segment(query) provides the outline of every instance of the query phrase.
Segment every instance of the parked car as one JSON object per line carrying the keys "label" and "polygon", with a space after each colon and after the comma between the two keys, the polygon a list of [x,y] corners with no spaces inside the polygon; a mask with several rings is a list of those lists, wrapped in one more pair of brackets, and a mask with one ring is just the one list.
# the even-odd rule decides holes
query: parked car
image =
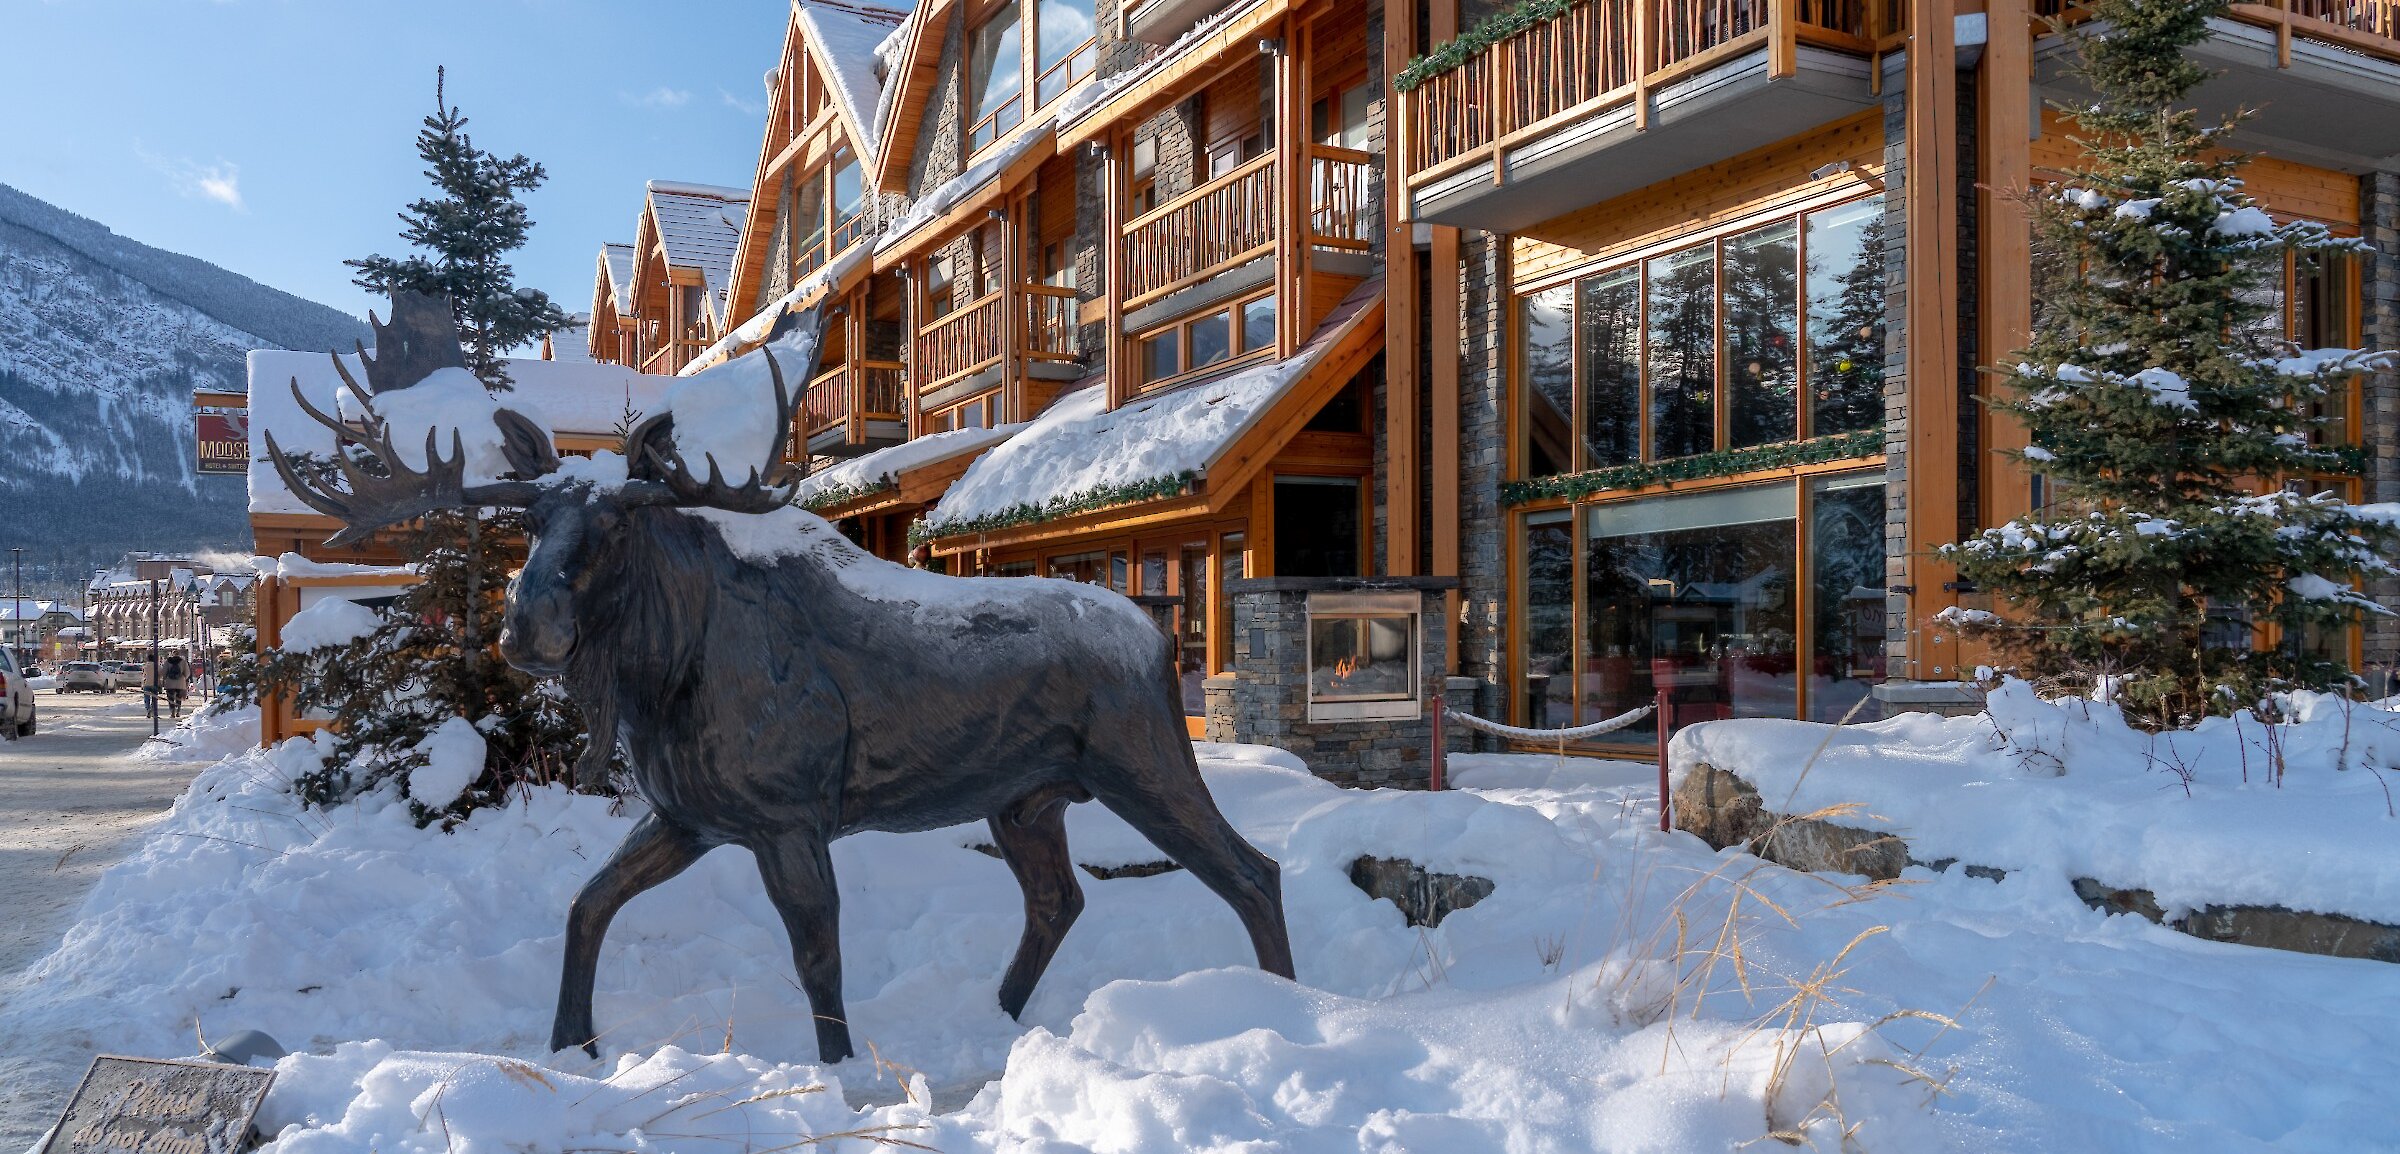
{"label": "parked car", "polygon": [[59,692],[114,692],[116,687],[114,671],[96,662],[78,661],[67,663],[60,672],[58,688]]}
{"label": "parked car", "polygon": [[142,688],[146,666],[143,662],[133,661],[116,663],[116,672],[115,687],[137,691]]}
{"label": "parked car", "polygon": [[30,678],[21,671],[12,652],[0,648],[0,735],[10,740],[33,736],[37,730],[37,714]]}

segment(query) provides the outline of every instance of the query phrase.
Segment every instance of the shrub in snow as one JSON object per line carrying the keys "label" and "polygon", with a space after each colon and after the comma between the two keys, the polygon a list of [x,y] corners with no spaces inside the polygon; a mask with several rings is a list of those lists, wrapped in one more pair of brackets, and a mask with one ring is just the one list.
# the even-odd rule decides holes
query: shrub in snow
{"label": "shrub in snow", "polygon": [[[2234,121],[2208,125],[2179,103],[2208,74],[2182,51],[2204,39],[2224,0],[2102,0],[2090,10],[2105,35],[2072,31],[2095,102],[2064,110],[2083,134],[2084,162],[2060,189],[2028,198],[2048,266],[2033,343],[2005,369],[2010,395],[1994,404],[2025,424],[2032,445],[2019,456],[2050,480],[2053,504],[1944,551],[1965,579],[1995,595],[2006,612],[1953,615],[1946,623],[1997,646],[2034,679],[2104,681],[2131,721],[2153,731],[2260,705],[2281,690],[2341,688],[2351,681],[2334,638],[2378,606],[2352,591],[2361,578],[2394,572],[2387,559],[2400,509],[2353,506],[2322,488],[2358,470],[2355,453],[2335,446],[2339,388],[2386,358],[2349,349],[2294,350],[2283,339],[2280,285],[2288,253],[2303,261],[2352,246],[2313,222],[2273,223],[2236,179],[2244,159],[2221,150]],[[2251,643],[2258,626],[2274,625],[2284,644],[2262,652]],[[2295,480],[2262,494],[2257,477]]]}

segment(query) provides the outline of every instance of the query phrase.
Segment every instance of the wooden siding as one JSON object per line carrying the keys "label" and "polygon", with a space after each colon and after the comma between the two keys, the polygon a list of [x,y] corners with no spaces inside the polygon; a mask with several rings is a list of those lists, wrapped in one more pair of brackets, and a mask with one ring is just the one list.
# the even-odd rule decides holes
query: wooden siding
{"label": "wooden siding", "polygon": [[[1719,162],[1639,191],[1540,223],[1514,238],[1513,279],[1519,285],[1537,282],[1593,260],[1705,231],[1751,215],[1790,209],[1811,201],[1851,196],[1881,184],[1883,136],[1879,112],[1868,112],[1811,133]],[[1850,171],[1822,180],[1809,179],[1811,170],[1841,159],[1851,163]]]}

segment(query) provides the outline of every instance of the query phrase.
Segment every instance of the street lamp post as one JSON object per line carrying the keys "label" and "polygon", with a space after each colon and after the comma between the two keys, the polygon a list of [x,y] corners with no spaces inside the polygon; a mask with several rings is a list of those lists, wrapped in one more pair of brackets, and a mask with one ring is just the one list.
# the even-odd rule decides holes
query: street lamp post
{"label": "street lamp post", "polygon": [[150,662],[146,677],[150,684],[144,687],[154,738],[159,734],[158,693],[163,687],[159,682],[160,640],[160,582],[157,577],[149,580],[150,606]]}
{"label": "street lamp post", "polygon": [[22,617],[22,586],[21,547],[11,547],[12,567],[14,574],[10,643],[22,662],[24,624]]}

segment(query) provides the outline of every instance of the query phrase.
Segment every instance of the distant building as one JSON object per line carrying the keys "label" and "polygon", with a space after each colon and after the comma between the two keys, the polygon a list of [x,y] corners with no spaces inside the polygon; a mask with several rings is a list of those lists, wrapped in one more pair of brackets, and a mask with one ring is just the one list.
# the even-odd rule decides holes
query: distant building
{"label": "distant building", "polygon": [[133,552],[111,568],[97,571],[87,587],[89,637],[84,640],[85,655],[100,659],[126,659],[156,647],[198,654],[217,649],[232,638],[228,628],[249,618],[257,578],[251,573],[219,573],[211,566],[190,557]]}

